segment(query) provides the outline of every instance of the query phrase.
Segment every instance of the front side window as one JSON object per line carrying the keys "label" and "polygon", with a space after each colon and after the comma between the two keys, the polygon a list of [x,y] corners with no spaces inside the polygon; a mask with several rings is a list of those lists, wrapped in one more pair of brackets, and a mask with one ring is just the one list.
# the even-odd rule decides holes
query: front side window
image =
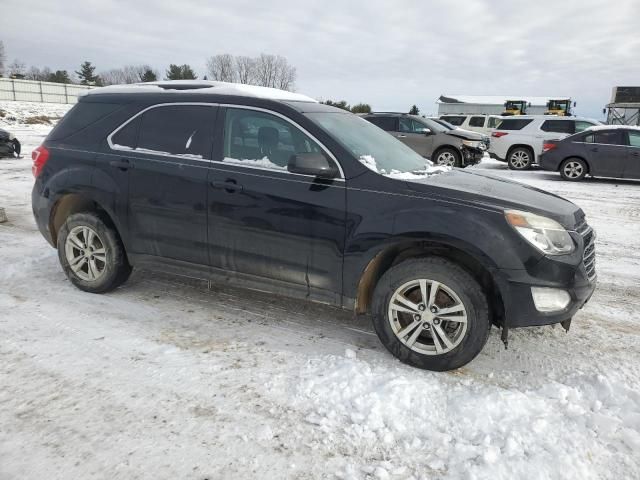
{"label": "front side window", "polygon": [[574,128],[575,128],[573,120],[547,120],[541,125],[540,129],[546,132],[561,133],[565,133],[570,134],[574,133]]}
{"label": "front side window", "polygon": [[322,153],[322,149],[316,142],[290,123],[277,116],[263,112],[245,109],[227,108],[225,116],[224,141],[224,155],[223,162],[263,168],[286,171],[290,159],[293,155],[303,153]]}
{"label": "front side window", "polygon": [[466,118],[465,116],[441,116],[440,118],[455,126],[459,126],[463,124]]}
{"label": "front side window", "polygon": [[214,125],[215,111],[212,107],[196,105],[173,105],[153,108],[142,114],[136,150],[145,153],[181,156],[195,158],[209,158],[211,149]]}
{"label": "front side window", "polygon": [[576,133],[582,132],[583,131],[591,127],[597,125],[593,123],[585,121],[577,120],[575,122],[575,129]]}
{"label": "front side window", "polygon": [[386,131],[398,131],[398,122],[396,117],[372,116],[374,117],[366,117],[367,120]]}
{"label": "front side window", "polygon": [[629,140],[629,144],[631,147],[635,147],[640,148],[640,131],[635,131],[629,130],[631,131],[628,131]]}
{"label": "front side window", "polygon": [[587,135],[584,140],[587,143],[603,144],[614,145],[623,145],[623,139],[620,131],[616,130],[605,130],[603,131],[596,131],[592,133]]}
{"label": "front side window", "polygon": [[502,120],[502,119],[495,117],[490,117],[488,121],[488,128],[497,128]]}
{"label": "front side window", "polygon": [[425,125],[410,118],[404,117],[400,117],[399,122],[400,132],[415,133],[423,133],[426,127]]}
{"label": "front side window", "polygon": [[471,117],[469,122],[469,126],[474,127],[484,127],[485,117],[479,116],[473,116],[475,117]]}

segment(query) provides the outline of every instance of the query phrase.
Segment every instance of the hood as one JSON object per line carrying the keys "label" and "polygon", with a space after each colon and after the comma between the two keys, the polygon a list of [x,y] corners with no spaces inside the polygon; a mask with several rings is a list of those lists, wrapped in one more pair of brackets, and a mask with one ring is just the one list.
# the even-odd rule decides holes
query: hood
{"label": "hood", "polygon": [[451,136],[467,140],[480,141],[486,136],[480,133],[462,129],[449,130],[443,133]]}
{"label": "hood", "polygon": [[484,206],[495,210],[514,209],[528,211],[552,218],[559,222],[567,228],[573,229],[584,215],[580,208],[571,202],[559,196],[540,189],[509,180],[473,171],[459,170],[455,169],[449,172],[424,177],[406,182],[407,187],[413,191],[449,199],[456,199],[475,206]]}

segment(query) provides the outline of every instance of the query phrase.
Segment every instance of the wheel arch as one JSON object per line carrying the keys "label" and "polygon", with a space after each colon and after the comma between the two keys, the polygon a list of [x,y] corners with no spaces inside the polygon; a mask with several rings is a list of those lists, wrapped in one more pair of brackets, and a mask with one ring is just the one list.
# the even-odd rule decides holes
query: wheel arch
{"label": "wheel arch", "polygon": [[580,155],[572,155],[566,157],[559,163],[557,171],[559,172],[561,169],[563,164],[567,161],[571,159],[578,159],[584,162],[587,168],[586,174],[590,173],[591,169],[591,166],[586,158]]}
{"label": "wheel arch", "polygon": [[468,252],[474,250],[466,248],[458,242],[445,239],[431,239],[425,240],[401,241],[388,246],[382,250],[369,261],[359,278],[356,294],[355,307],[356,314],[366,314],[370,313],[374,290],[383,274],[396,264],[409,259],[436,256],[444,258],[458,265],[467,271],[479,283],[486,295],[494,323],[502,324],[504,319],[504,304],[500,288],[491,273],[492,268],[485,259],[480,259],[478,254]]}
{"label": "wheel arch", "polygon": [[535,153],[534,148],[530,145],[522,143],[523,144],[515,144],[511,145],[507,151],[506,158],[507,162],[508,161],[510,156],[514,149],[521,148],[527,149],[531,154],[532,156],[532,162],[530,163],[535,163],[536,159],[535,158]]}

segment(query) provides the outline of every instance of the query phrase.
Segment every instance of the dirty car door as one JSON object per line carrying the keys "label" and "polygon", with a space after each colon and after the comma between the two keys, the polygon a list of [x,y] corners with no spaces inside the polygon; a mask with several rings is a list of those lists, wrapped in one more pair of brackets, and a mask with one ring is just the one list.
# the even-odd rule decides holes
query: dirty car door
{"label": "dirty car door", "polygon": [[211,266],[215,269],[236,272],[248,282],[269,280],[270,289],[279,286],[289,292],[296,289],[313,298],[331,303],[339,302],[342,288],[342,260],[345,226],[345,184],[342,179],[321,180],[311,176],[288,173],[287,168],[288,159],[295,153],[323,152],[317,141],[279,115],[246,108],[226,108],[223,113],[222,147],[209,173],[209,246]]}

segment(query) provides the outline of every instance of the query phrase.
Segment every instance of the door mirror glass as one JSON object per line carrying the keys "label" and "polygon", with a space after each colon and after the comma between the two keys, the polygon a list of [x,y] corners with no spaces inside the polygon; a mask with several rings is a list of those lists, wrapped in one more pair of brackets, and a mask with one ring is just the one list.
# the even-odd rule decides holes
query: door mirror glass
{"label": "door mirror glass", "polygon": [[316,176],[322,178],[336,178],[339,173],[337,166],[326,158],[324,154],[320,153],[313,152],[309,153],[298,153],[290,156],[287,168],[287,170],[292,173]]}
{"label": "door mirror glass", "polygon": [[429,135],[433,132],[428,128],[425,127],[421,129],[421,133],[426,134],[424,135]]}

